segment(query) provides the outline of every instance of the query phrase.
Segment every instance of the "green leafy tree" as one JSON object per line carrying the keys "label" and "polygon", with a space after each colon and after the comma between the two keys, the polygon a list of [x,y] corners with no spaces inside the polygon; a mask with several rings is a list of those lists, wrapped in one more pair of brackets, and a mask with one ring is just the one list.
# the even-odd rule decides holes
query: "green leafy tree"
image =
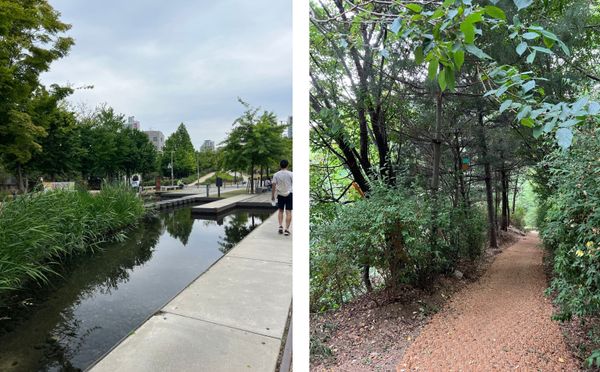
{"label": "green leafy tree", "polygon": [[286,142],[282,135],[286,126],[278,124],[274,113],[265,111],[259,115],[259,108],[251,108],[246,102],[240,101],[246,108],[244,114],[235,121],[233,130],[229,133],[227,138],[223,143],[223,168],[227,170],[245,170],[250,174],[251,192],[254,192],[254,174],[257,167],[268,167],[279,161],[286,153]]}
{"label": "green leafy tree", "polygon": [[37,102],[32,118],[39,123],[43,123],[48,135],[38,140],[42,150],[33,154],[31,159],[26,165],[26,170],[31,174],[36,174],[53,181],[57,178],[66,179],[77,176],[80,172],[83,151],[81,147],[81,133],[74,114],[59,101],[65,96],[70,93],[70,89],[54,87],[55,91],[51,93],[42,88],[34,98],[34,102]]}
{"label": "green leafy tree", "polygon": [[66,55],[73,44],[73,39],[61,35],[71,27],[60,21],[59,14],[44,0],[1,0],[0,6],[0,152],[4,163],[12,170],[16,172],[21,190],[24,189],[22,173],[22,166],[30,160],[33,154],[41,149],[39,140],[47,135],[44,123],[36,122],[31,115],[31,98],[40,87],[39,75],[48,70],[52,62]]}
{"label": "green leafy tree", "polygon": [[169,166],[171,163],[171,159],[173,159],[173,173],[176,178],[186,177],[196,172],[196,161],[195,150],[188,132],[184,124],[182,122],[175,132],[166,139],[161,159],[161,170],[164,176],[171,176],[171,170]]}
{"label": "green leafy tree", "polygon": [[125,145],[124,151],[121,155],[123,156],[123,168],[128,178],[134,173],[141,173],[143,176],[149,173],[155,172],[157,169],[157,160],[158,155],[156,149],[146,134],[136,129],[130,128],[124,128],[122,139]]}
{"label": "green leafy tree", "polygon": [[110,180],[115,179],[123,168],[123,153],[128,150],[127,146],[121,137],[125,127],[125,119],[124,115],[115,113],[113,109],[107,106],[101,106],[91,116],[83,119],[81,125],[81,133],[82,147],[85,153],[82,159],[82,169],[84,176],[88,177],[92,176],[106,178]]}

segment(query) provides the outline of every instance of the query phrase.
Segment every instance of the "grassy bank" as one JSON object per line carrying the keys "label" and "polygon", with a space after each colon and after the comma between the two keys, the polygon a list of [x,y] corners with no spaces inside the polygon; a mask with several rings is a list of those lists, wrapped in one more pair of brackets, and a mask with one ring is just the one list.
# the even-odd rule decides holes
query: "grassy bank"
{"label": "grassy bank", "polygon": [[105,187],[99,194],[92,195],[85,191],[72,192],[59,190],[49,192],[23,195],[15,200],[5,200],[0,207],[0,293],[20,288],[25,283],[31,280],[41,282],[47,281],[47,276],[59,262],[70,255],[92,251],[101,243],[111,239],[119,239],[123,237],[123,231],[126,227],[136,223],[144,213],[143,201],[129,190],[118,187]]}

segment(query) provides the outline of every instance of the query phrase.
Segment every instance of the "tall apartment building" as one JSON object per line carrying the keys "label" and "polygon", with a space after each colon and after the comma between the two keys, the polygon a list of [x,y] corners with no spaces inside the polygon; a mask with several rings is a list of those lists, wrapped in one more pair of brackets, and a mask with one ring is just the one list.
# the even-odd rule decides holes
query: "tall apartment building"
{"label": "tall apartment building", "polygon": [[127,128],[137,129],[135,130],[140,130],[140,122],[136,120],[134,116],[129,116],[126,125]]}
{"label": "tall apartment building", "polygon": [[211,150],[209,151],[214,151],[215,149],[215,145],[214,141],[210,140],[205,140],[203,144],[201,145],[200,150],[202,151]]}
{"label": "tall apartment building", "polygon": [[149,138],[149,139],[158,151],[162,151],[165,142],[165,138],[162,132],[160,131],[144,131],[144,132]]}

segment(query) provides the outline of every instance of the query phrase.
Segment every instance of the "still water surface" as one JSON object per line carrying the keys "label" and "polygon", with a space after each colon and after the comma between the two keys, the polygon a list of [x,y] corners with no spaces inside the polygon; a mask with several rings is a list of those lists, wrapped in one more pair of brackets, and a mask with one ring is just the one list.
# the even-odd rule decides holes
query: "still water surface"
{"label": "still water surface", "polygon": [[53,279],[53,287],[37,291],[31,298],[22,300],[22,311],[11,315],[9,320],[0,320],[0,371],[75,371],[85,369],[213,264],[253,229],[269,216],[271,212],[259,211],[234,212],[217,220],[194,219],[191,215],[191,207],[162,212],[128,233],[128,237],[124,242],[108,244],[102,251],[90,256],[80,257],[70,262],[62,274],[62,279]]}

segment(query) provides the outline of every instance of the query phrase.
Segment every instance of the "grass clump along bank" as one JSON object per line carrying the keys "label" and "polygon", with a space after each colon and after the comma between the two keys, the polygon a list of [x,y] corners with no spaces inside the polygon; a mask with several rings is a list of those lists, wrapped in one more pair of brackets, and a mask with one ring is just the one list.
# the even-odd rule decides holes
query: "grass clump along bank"
{"label": "grass clump along bank", "polygon": [[125,187],[108,186],[102,189],[100,193],[93,195],[85,191],[72,192],[59,190],[40,193],[25,194],[14,200],[5,200],[0,206],[0,295],[20,288],[27,282],[33,281],[42,283],[48,280],[47,274],[54,273],[53,268],[68,256],[93,251],[102,243],[111,240],[124,238],[124,229],[136,223],[145,214],[142,200]]}

